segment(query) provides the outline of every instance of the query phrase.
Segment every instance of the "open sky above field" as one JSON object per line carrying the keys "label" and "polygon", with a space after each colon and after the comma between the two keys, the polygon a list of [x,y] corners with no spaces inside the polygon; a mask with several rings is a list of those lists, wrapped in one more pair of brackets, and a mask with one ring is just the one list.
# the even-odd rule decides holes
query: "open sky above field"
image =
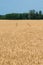
{"label": "open sky above field", "polygon": [[35,9],[36,11],[41,10],[43,11],[43,0],[0,0],[0,14],[13,13],[11,12],[16,13],[14,12],[18,13],[27,12],[30,10]]}

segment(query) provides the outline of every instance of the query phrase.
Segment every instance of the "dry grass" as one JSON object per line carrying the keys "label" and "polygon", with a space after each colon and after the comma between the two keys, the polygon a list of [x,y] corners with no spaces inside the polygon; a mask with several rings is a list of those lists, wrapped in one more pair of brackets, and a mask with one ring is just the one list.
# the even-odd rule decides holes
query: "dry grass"
{"label": "dry grass", "polygon": [[19,21],[21,20],[16,21],[18,20],[10,20],[12,21],[8,20],[0,20],[0,65],[43,65],[43,20],[39,20],[41,21],[37,20],[36,21],[34,20],[35,21],[31,20],[24,20],[26,21],[23,20]]}

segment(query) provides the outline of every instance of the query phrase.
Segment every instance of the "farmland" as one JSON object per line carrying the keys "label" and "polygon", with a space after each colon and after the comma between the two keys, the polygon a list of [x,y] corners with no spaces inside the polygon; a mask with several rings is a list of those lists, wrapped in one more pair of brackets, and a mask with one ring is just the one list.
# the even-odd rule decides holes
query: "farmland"
{"label": "farmland", "polygon": [[43,20],[0,20],[0,65],[43,65]]}

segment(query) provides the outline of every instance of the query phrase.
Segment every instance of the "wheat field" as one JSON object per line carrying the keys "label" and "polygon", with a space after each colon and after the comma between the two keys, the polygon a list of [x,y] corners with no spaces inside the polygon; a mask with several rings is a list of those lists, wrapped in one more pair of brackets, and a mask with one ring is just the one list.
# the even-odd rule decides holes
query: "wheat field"
{"label": "wheat field", "polygon": [[43,65],[43,20],[0,20],[0,65]]}

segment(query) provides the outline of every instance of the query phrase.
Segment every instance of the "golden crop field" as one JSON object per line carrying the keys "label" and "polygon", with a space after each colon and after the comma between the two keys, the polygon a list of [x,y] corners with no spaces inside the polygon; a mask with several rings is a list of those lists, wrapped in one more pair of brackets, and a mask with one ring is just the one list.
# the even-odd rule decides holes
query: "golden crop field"
{"label": "golden crop field", "polygon": [[43,20],[0,20],[0,65],[43,65]]}

